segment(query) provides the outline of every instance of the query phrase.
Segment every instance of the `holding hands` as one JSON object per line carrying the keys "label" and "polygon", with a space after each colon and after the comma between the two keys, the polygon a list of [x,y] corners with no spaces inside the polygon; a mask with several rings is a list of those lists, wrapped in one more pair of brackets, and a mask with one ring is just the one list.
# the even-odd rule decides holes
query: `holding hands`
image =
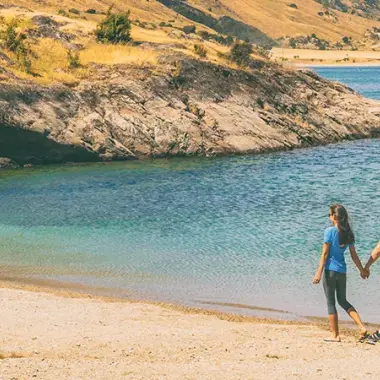
{"label": "holding hands", "polygon": [[368,279],[370,275],[370,272],[369,267],[367,270],[367,266],[366,268],[362,268],[364,269],[360,271],[360,276],[361,274],[362,279]]}
{"label": "holding hands", "polygon": [[380,256],[380,241],[378,244],[372,252],[365,267],[361,272],[361,277],[364,279],[368,279],[370,275],[370,268],[373,263],[377,261]]}

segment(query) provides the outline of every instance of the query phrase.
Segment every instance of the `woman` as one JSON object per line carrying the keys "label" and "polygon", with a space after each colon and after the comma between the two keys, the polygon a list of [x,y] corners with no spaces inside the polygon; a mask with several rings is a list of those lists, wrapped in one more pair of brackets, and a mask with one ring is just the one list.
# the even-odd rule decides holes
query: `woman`
{"label": "woman", "polygon": [[333,334],[332,339],[327,339],[326,341],[340,342],[337,310],[335,304],[335,295],[340,306],[344,309],[357,325],[360,331],[361,337],[361,341],[364,341],[369,335],[361,320],[359,315],[353,306],[346,300],[346,284],[347,280],[346,275],[346,266],[344,254],[348,246],[353,261],[363,277],[367,276],[367,272],[363,267],[359,259],[354,245],[355,239],[348,218],[348,213],[342,205],[336,204],[330,207],[329,217],[333,226],[326,229],[324,236],[324,241],[322,253],[318,269],[313,280],[314,285],[319,283],[324,272],[323,286],[327,301],[330,329]]}

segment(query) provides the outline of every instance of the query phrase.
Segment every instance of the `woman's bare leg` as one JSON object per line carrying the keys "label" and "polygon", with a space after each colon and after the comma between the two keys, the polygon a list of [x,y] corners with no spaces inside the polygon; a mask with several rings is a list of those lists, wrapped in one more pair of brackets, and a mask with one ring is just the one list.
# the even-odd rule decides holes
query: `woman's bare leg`
{"label": "woman's bare leg", "polygon": [[332,335],[332,340],[339,342],[340,342],[339,330],[338,321],[338,314],[331,314],[329,315],[329,319],[330,331],[332,332],[333,336]]}
{"label": "woman's bare leg", "polygon": [[365,335],[365,334],[367,331],[366,327],[363,324],[359,315],[356,310],[352,307],[351,308],[347,310],[348,315],[349,315],[354,322],[355,322],[358,327],[360,331],[361,335]]}

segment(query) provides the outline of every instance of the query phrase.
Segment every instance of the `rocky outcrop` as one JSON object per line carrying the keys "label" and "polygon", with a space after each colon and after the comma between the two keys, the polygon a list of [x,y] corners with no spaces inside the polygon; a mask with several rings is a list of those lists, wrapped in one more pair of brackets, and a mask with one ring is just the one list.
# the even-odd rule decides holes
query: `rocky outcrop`
{"label": "rocky outcrop", "polygon": [[0,168],[3,169],[1,168],[11,169],[15,169],[20,167],[16,162],[8,158],[2,157],[0,157]]}
{"label": "rocky outcrop", "polygon": [[157,157],[176,155],[203,155],[255,153],[291,149],[335,142],[340,140],[380,136],[380,107],[378,102],[366,100],[345,86],[322,79],[312,72],[287,70],[280,66],[259,61],[253,62],[250,71],[236,70],[179,56],[162,58],[160,72],[123,66],[113,67],[95,67],[92,81],[84,81],[74,88],[60,86],[44,87],[33,84],[9,84],[0,86],[0,156],[8,157],[20,164],[35,164],[80,161],[135,159],[148,156]]}

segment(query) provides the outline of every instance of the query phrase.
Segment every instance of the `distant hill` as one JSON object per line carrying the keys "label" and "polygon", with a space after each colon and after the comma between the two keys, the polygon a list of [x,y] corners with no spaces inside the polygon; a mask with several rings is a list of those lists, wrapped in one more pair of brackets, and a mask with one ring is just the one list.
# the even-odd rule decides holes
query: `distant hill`
{"label": "distant hill", "polygon": [[[257,28],[272,38],[276,39],[284,37],[295,37],[316,35],[321,39],[336,43],[346,36],[355,41],[363,41],[368,31],[380,27],[380,22],[376,20],[362,17],[358,14],[340,11],[338,7],[333,4],[327,9],[320,2],[313,0],[188,0],[187,3],[207,11],[216,16],[228,15]],[[376,45],[376,41],[365,41],[363,46],[370,47]],[[376,3],[368,11],[377,9],[380,0],[367,0]],[[349,1],[351,7],[354,1]],[[334,0],[337,4],[339,0]]]}
{"label": "distant hill", "polygon": [[[105,12],[112,4],[115,10],[131,10],[132,18],[145,22],[174,24],[178,27],[194,24],[199,28],[236,37],[266,46],[281,43],[281,38],[288,39],[315,35],[321,40],[334,44],[346,37],[358,42],[354,48],[368,49],[379,44],[377,36],[373,34],[374,28],[380,29],[379,12],[380,0],[79,0],[46,0],[42,1],[26,0],[18,0],[17,5],[35,11],[42,11],[56,14],[60,9],[67,12],[71,9],[80,11],[79,16],[69,12],[71,18],[85,18],[90,21],[96,21],[100,19],[99,13]],[[1,0],[0,7],[16,4],[13,0]],[[89,14],[85,12],[90,9],[96,10],[96,14]]]}

